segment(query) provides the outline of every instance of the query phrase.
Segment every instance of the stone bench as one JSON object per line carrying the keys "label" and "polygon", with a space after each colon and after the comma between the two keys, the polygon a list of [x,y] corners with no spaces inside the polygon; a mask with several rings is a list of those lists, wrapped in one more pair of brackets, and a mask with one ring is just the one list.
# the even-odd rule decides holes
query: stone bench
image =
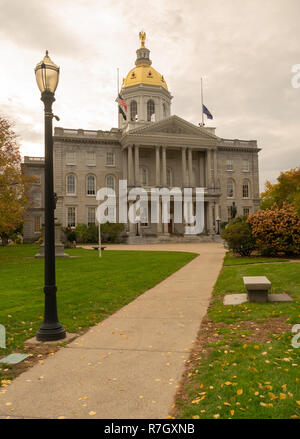
{"label": "stone bench", "polygon": [[263,303],[268,302],[268,292],[271,287],[271,282],[264,276],[250,276],[246,277],[243,277],[243,281],[246,289],[249,302],[256,302]]}

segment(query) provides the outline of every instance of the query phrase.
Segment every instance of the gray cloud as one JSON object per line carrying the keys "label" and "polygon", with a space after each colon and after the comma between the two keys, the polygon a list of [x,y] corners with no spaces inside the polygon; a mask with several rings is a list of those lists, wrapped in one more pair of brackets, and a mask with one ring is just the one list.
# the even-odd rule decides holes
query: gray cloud
{"label": "gray cloud", "polygon": [[53,50],[58,54],[70,55],[78,53],[79,49],[84,50],[79,37],[72,31],[66,19],[65,22],[60,15],[60,4],[63,3],[65,7],[71,10],[73,2],[69,0],[64,0],[61,2],[54,0],[47,2],[39,0],[0,0],[0,20],[1,24],[0,31],[0,36],[18,45],[32,49],[48,48],[51,52]]}
{"label": "gray cloud", "polygon": [[[299,42],[300,38],[300,0],[214,0],[210,2],[202,0],[126,0],[53,0],[49,3],[36,0],[19,1],[13,0],[0,0],[1,37],[16,44],[16,64],[22,49],[40,50],[48,47],[55,60],[58,53],[62,74],[57,94],[56,111],[60,114],[62,127],[108,129],[116,124],[116,110],[114,102],[116,91],[116,67],[120,68],[121,80],[134,64],[139,32],[143,28],[147,34],[147,45],[151,50],[151,57],[154,67],[163,74],[174,97],[172,112],[194,123],[200,122],[201,116],[200,97],[200,76],[204,78],[204,101],[214,116],[214,120],[208,124],[217,126],[217,135],[228,138],[257,139],[262,150],[260,154],[261,188],[267,178],[273,181],[281,171],[299,165],[299,139],[300,89],[293,89],[291,85],[291,65],[300,64]],[[20,133],[26,142],[38,143],[42,138],[40,107],[35,110],[26,107],[26,100],[20,96],[20,105],[7,107],[17,120]],[[8,75],[13,75],[14,66],[4,66]],[[26,117],[22,117],[22,103],[27,109]],[[43,151],[37,148],[38,154]]]}

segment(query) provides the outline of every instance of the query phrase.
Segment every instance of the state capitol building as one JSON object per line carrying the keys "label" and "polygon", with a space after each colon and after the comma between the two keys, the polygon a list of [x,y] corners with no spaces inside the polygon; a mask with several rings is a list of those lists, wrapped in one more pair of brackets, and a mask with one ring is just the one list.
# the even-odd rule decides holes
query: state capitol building
{"label": "state capitol building", "polygon": [[[54,190],[57,195],[57,202],[55,216],[60,225],[74,227],[80,223],[90,224],[97,223],[96,214],[98,203],[96,196],[97,190],[103,187],[113,188],[118,196],[119,180],[127,180],[129,189],[133,187],[141,187],[148,191],[153,187],[204,188],[205,224],[203,232],[199,235],[193,236],[194,240],[213,240],[218,230],[218,223],[227,221],[231,218],[232,206],[234,201],[238,215],[253,213],[259,209],[259,182],[258,155],[259,149],[255,140],[224,139],[215,134],[215,128],[195,125],[170,112],[172,96],[163,75],[153,68],[149,50],[145,45],[145,34],[141,32],[135,65],[128,73],[121,86],[120,95],[127,108],[127,112],[119,113],[119,126],[108,131],[99,130],[69,129],[58,127],[54,128]],[[44,190],[44,158],[24,156],[23,173],[37,176],[38,181],[32,186],[32,201],[24,223],[24,241],[29,242],[38,239],[43,222]],[[169,223],[150,223],[150,213],[148,222],[137,224],[126,223],[123,239],[127,243],[166,241],[183,241],[191,238],[184,235],[184,224],[174,222],[174,207],[171,200]]]}

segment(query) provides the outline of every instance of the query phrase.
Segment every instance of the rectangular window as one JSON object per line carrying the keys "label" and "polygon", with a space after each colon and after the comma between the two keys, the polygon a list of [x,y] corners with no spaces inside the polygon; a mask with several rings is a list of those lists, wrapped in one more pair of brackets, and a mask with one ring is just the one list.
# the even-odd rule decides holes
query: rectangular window
{"label": "rectangular window", "polygon": [[109,166],[115,166],[115,153],[113,152],[107,152],[106,157],[106,165]]}
{"label": "rectangular window", "polygon": [[90,166],[95,166],[96,164],[96,159],[95,152],[87,152],[87,165]]}
{"label": "rectangular window", "polygon": [[227,209],[227,216],[229,222],[232,218],[232,210],[231,206],[228,206]]}
{"label": "rectangular window", "polygon": [[73,151],[71,151],[66,153],[66,164],[69,165],[75,165],[76,163],[76,153]]}
{"label": "rectangular window", "polygon": [[227,160],[226,163],[226,170],[228,171],[232,171],[233,169],[233,167],[232,160]]}
{"label": "rectangular window", "polygon": [[244,182],[242,188],[242,192],[243,198],[249,198],[249,186],[248,182]]}
{"label": "rectangular window", "polygon": [[67,180],[66,189],[67,195],[75,195],[76,191],[76,183],[75,176],[71,174],[67,176]]}
{"label": "rectangular window", "polygon": [[243,214],[244,216],[248,216],[250,212],[250,208],[243,208]]}
{"label": "rectangular window", "polygon": [[67,210],[67,226],[70,227],[75,227],[76,223],[76,208],[74,207],[68,207]]}
{"label": "rectangular window", "polygon": [[34,219],[34,231],[35,233],[39,233],[41,229],[41,217],[39,216],[35,216]]}
{"label": "rectangular window", "polygon": [[247,160],[243,160],[243,172],[249,172],[249,161]]}
{"label": "rectangular window", "polygon": [[96,218],[95,214],[96,212],[96,208],[94,207],[88,207],[88,225],[94,225],[96,222]]}

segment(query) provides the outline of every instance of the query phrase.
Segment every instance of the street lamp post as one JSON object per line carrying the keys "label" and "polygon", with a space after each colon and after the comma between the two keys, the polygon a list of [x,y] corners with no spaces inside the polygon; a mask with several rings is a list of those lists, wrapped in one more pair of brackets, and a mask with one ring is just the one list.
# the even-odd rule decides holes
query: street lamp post
{"label": "street lamp post", "polygon": [[44,236],[45,242],[45,283],[44,287],[45,299],[45,303],[44,320],[36,336],[38,341],[52,341],[62,339],[66,337],[66,331],[58,320],[57,310],[56,293],[57,289],[55,275],[55,246],[54,223],[54,215],[55,203],[53,179],[53,148],[52,125],[52,119],[54,116],[52,112],[52,105],[55,100],[54,93],[57,87],[59,75],[59,67],[52,62],[48,55],[48,51],[46,51],[46,55],[40,63],[38,63],[35,69],[36,80],[41,93],[41,99],[44,104],[45,147],[45,210],[45,232]]}

